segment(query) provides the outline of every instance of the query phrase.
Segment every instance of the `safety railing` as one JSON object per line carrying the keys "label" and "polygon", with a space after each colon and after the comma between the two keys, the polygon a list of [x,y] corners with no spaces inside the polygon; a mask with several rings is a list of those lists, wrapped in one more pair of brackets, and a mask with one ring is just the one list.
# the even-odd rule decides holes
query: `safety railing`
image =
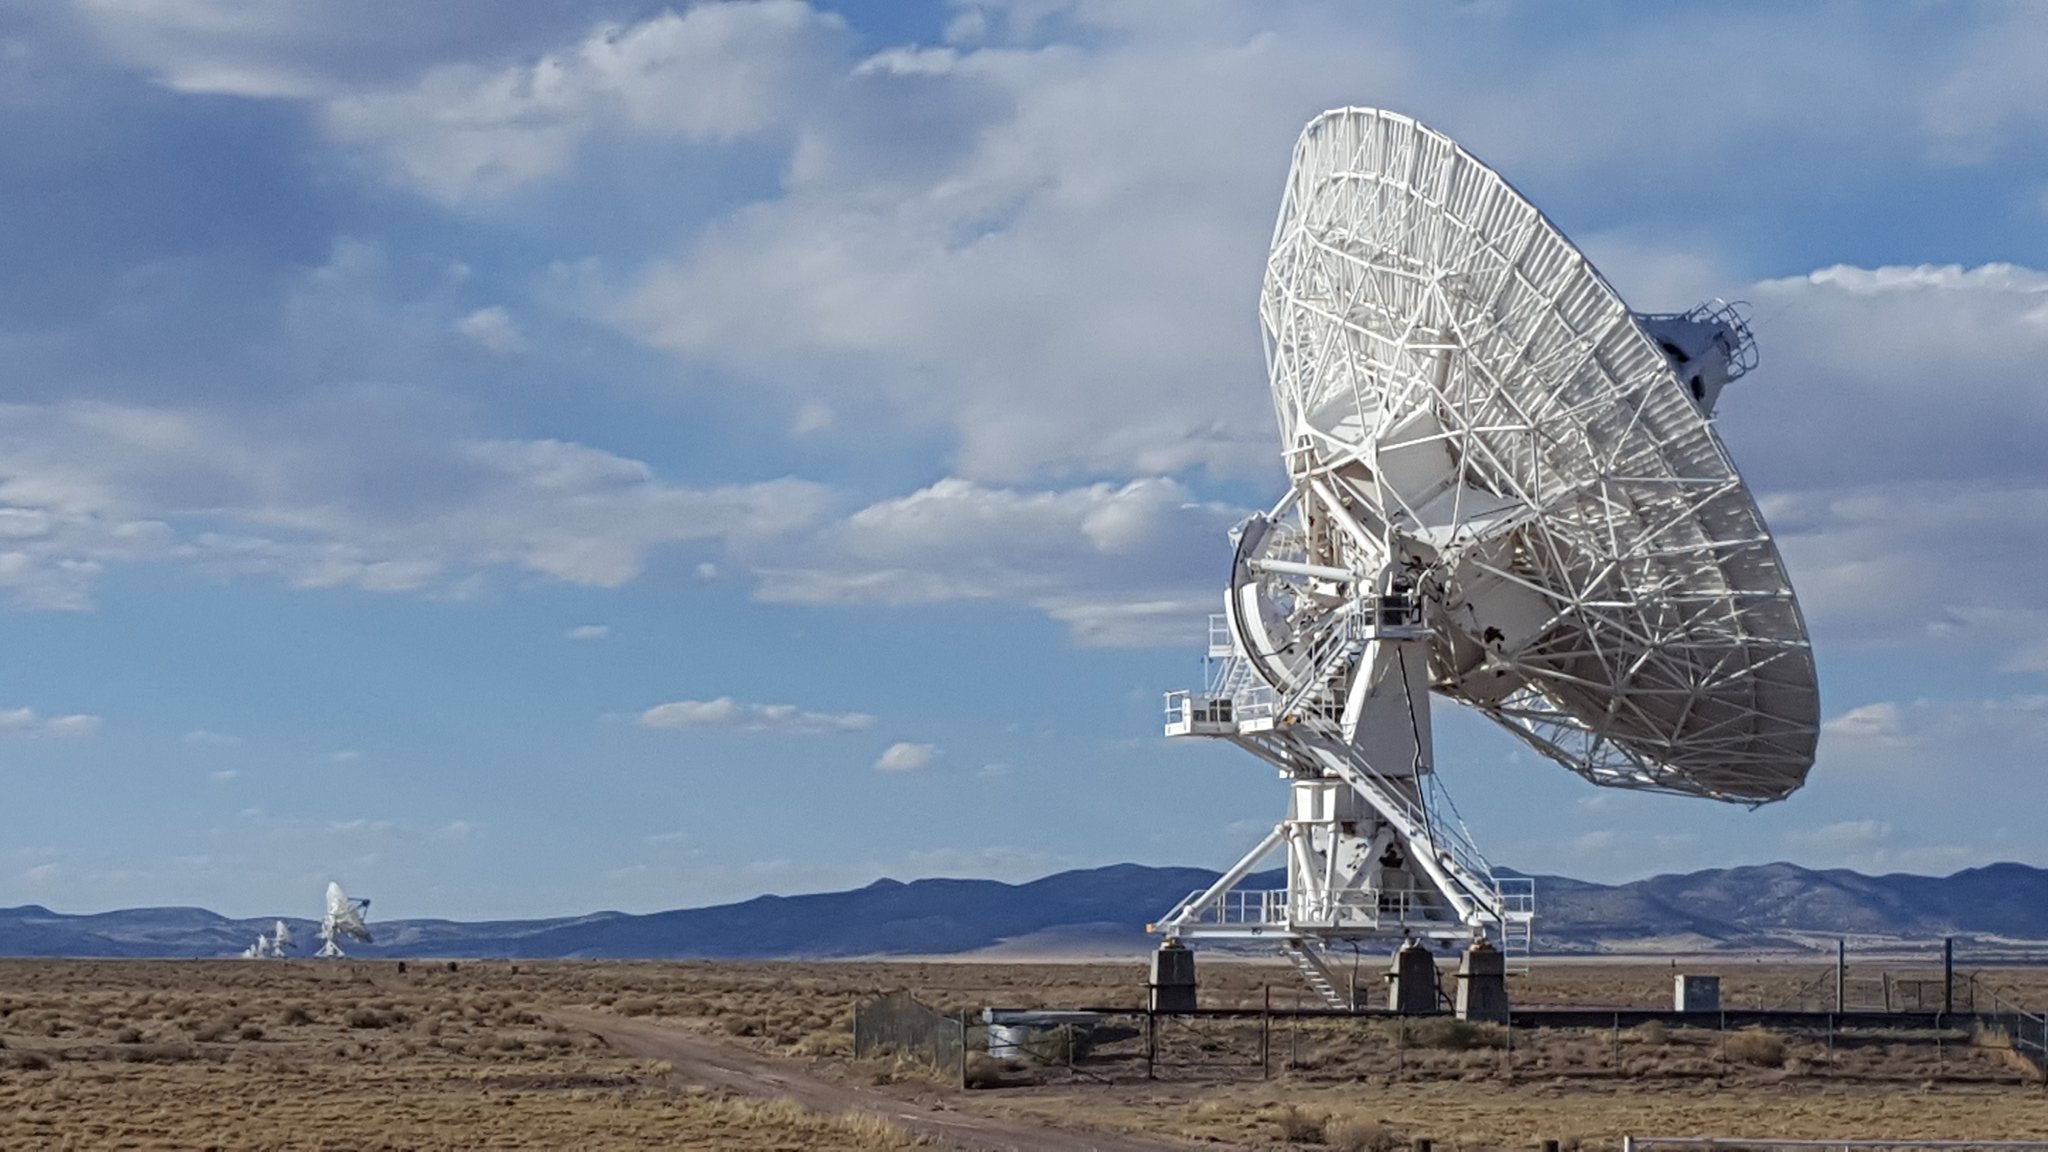
{"label": "safety railing", "polygon": [[1208,616],[1208,656],[1212,659],[1230,658],[1237,650],[1227,615],[1219,613]]}
{"label": "safety railing", "polygon": [[1234,889],[1220,895],[1215,902],[1195,916],[1182,920],[1207,890],[1196,890],[1176,906],[1161,923],[1211,927],[1325,928],[1442,927],[1442,911],[1410,889],[1350,889],[1332,894],[1298,893],[1291,899],[1287,889]]}
{"label": "safety railing", "polygon": [[[1188,920],[1186,924],[1226,927],[1278,926],[1284,924],[1287,907],[1287,889],[1232,889],[1220,895],[1214,904]],[[1179,903],[1161,923],[1177,925],[1205,893],[1206,888],[1193,892]]]}

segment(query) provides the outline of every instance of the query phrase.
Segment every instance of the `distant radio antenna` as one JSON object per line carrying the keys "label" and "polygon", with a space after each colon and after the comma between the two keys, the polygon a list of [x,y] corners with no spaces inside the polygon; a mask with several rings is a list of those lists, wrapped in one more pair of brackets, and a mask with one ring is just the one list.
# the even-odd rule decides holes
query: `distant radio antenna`
{"label": "distant radio antenna", "polygon": [[282,920],[276,920],[271,934],[267,935],[260,933],[255,942],[238,954],[244,959],[263,959],[284,958],[290,955],[297,943],[289,926]]}
{"label": "distant radio antenna", "polygon": [[338,883],[330,881],[326,894],[326,907],[318,935],[323,943],[316,956],[322,958],[338,958],[346,955],[338,942],[344,938],[365,943],[372,942],[372,935],[365,922],[365,916],[371,901],[349,897]]}

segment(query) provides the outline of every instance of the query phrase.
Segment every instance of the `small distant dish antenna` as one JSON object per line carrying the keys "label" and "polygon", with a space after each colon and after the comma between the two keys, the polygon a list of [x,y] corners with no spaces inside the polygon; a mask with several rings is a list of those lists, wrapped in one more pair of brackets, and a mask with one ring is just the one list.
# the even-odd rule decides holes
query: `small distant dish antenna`
{"label": "small distant dish antenna", "polygon": [[240,953],[242,959],[261,959],[284,958],[290,955],[296,945],[296,940],[289,926],[283,920],[276,920],[271,934],[267,935],[260,933],[255,942]]}
{"label": "small distant dish antenna", "polygon": [[315,955],[321,958],[338,958],[346,955],[339,944],[343,938],[368,944],[373,938],[364,918],[371,901],[349,897],[338,883],[330,881],[326,893],[326,907],[319,931],[322,946]]}
{"label": "small distant dish antenna", "polygon": [[[1236,528],[1225,612],[1211,621],[1207,689],[1168,695],[1166,733],[1226,739],[1275,767],[1291,791],[1286,817],[1242,860],[1151,927],[1171,945],[1199,940],[1276,941],[1332,1007],[1351,1006],[1325,956],[1329,945],[1375,939],[1475,940],[1528,954],[1535,911],[1533,881],[1497,873],[1473,842],[1437,779],[1431,725],[1432,692],[1477,710],[1591,783],[1753,805],[1780,800],[1801,786],[1813,762],[1820,715],[1814,665],[1804,622],[1772,536],[1710,422],[1723,387],[1757,364],[1742,308],[1717,301],[1681,314],[1635,314],[1560,231],[1502,178],[1446,137],[1393,112],[1345,108],[1316,117],[1298,140],[1272,244],[1260,309],[1289,493]],[[1247,892],[1238,886],[1270,854],[1285,850],[1286,888]]]}

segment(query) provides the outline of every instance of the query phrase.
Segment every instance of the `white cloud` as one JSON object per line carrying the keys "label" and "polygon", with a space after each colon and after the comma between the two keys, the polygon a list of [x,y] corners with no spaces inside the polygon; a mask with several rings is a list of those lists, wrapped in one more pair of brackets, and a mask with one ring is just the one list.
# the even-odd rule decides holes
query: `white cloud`
{"label": "white cloud", "polygon": [[1890,823],[1876,820],[1860,819],[1836,822],[1798,834],[1798,838],[1808,843],[1833,848],[1862,847],[1888,840],[1893,835]]}
{"label": "white cloud", "polygon": [[[659,548],[689,541],[756,541],[801,528],[820,518],[831,500],[824,486],[791,479],[694,489],[665,484],[646,463],[560,440],[438,440],[397,424],[347,426],[318,410],[270,418],[85,402],[0,408],[0,503],[19,532],[0,546],[0,589],[11,590],[16,608],[87,608],[93,580],[106,563],[171,562],[231,575],[265,575],[301,587],[349,586],[371,591],[455,591],[486,568],[511,567],[573,584],[612,588],[636,578]],[[403,489],[390,488],[381,477],[407,475]]]}
{"label": "white cloud", "polygon": [[88,714],[73,714],[43,717],[27,706],[0,710],[0,732],[33,737],[80,737],[92,735],[100,728],[102,721],[100,717]]}
{"label": "white cloud", "polygon": [[444,824],[432,833],[432,838],[440,840],[466,840],[477,832],[477,826],[469,821],[457,819]]}
{"label": "white cloud", "polygon": [[2048,439],[2048,398],[2032,383],[2048,356],[2048,273],[2007,264],[1834,267],[1750,286],[1763,367],[1723,397],[1719,429],[1760,498],[1819,639],[1832,647],[1910,643],[1971,644],[2002,650],[2008,667],[2029,668],[2048,647],[2048,586],[2034,578],[2036,559],[2048,546],[2048,485],[2039,472],[2039,444]]}
{"label": "white cloud", "polygon": [[1985,842],[1973,845],[1933,841],[1881,819],[1859,818],[1833,822],[1815,827],[1787,831],[1784,844],[1814,867],[1848,867],[1868,873],[1901,872],[1942,875],[1995,858],[2002,845],[2003,833],[1992,833]]}
{"label": "white cloud", "polygon": [[551,40],[583,31],[590,19],[573,5],[512,0],[438,0],[434,3],[277,4],[236,0],[75,0],[66,7],[83,18],[111,52],[141,68],[165,86],[179,92],[261,98],[305,98],[332,95],[359,86],[404,79],[451,55],[494,55],[519,49],[538,34]]}
{"label": "white cloud", "polygon": [[355,763],[361,759],[361,753],[354,749],[341,749],[333,753],[329,758],[330,763],[336,765],[343,765]]}
{"label": "white cloud", "polygon": [[229,746],[238,745],[243,742],[239,736],[202,729],[195,729],[184,734],[183,739],[187,744],[210,746]]}
{"label": "white cloud", "polygon": [[1822,723],[1822,734],[1832,739],[1843,740],[1884,740],[1897,737],[1901,731],[1896,703],[1887,701],[1858,706]]}
{"label": "white cloud", "polygon": [[895,773],[919,771],[929,766],[933,761],[937,753],[935,745],[904,742],[897,742],[885,749],[874,765],[877,771]]}
{"label": "white cloud", "polygon": [[211,782],[218,784],[230,783],[239,777],[239,771],[231,769],[225,769],[209,773],[208,778]]}
{"label": "white cloud", "polygon": [[2007,146],[2038,141],[2048,126],[2048,43],[2048,12],[2033,4],[2011,4],[1987,9],[1988,18],[1970,31],[1948,77],[1928,97],[1922,120],[1923,131],[1934,139],[1936,156],[1958,163],[1980,163]]}
{"label": "white cloud", "polygon": [[730,141],[781,129],[829,76],[847,34],[840,19],[791,0],[766,0],[758,3],[697,5],[680,14],[670,11],[630,26],[602,25],[571,49],[545,55],[533,63],[497,68],[452,63],[431,69],[413,86],[338,95],[324,106],[326,126],[336,140],[372,153],[391,178],[447,203],[501,195],[562,172],[589,137],[612,134],[711,142]]}
{"label": "white cloud", "polygon": [[829,405],[814,400],[801,404],[790,429],[793,435],[802,436],[826,430],[832,426],[835,420],[835,413]]}
{"label": "white cloud", "polygon": [[680,700],[651,707],[640,715],[638,723],[645,727],[664,730],[709,729],[788,735],[820,735],[864,731],[874,726],[874,717],[863,712],[825,713],[805,711],[788,704],[766,704],[738,702],[727,695],[710,700]]}
{"label": "white cloud", "polygon": [[1901,788],[1936,788],[1947,794],[1985,796],[2032,794],[2039,771],[2038,749],[2048,745],[2048,694],[2023,694],[1999,697],[1878,702],[1854,708],[1824,725],[1814,779],[1818,784],[1839,775],[1854,780],[1889,779]]}
{"label": "white cloud", "polygon": [[529,346],[527,338],[503,306],[491,306],[478,309],[462,317],[454,326],[458,333],[482,347],[496,353],[508,355],[525,351]]}
{"label": "white cloud", "polygon": [[991,600],[1027,604],[1066,624],[1082,643],[1113,645],[1186,641],[1197,636],[1220,594],[1213,580],[1229,527],[1244,513],[1227,505],[1198,501],[1175,480],[1153,479],[1056,491],[991,489],[954,477],[912,494],[867,506],[794,548],[765,550],[756,560],[760,599],[771,602],[912,604],[965,600]]}
{"label": "white cloud", "polygon": [[576,642],[592,642],[606,640],[610,635],[611,629],[607,625],[591,624],[573,627],[565,632],[565,639]]}

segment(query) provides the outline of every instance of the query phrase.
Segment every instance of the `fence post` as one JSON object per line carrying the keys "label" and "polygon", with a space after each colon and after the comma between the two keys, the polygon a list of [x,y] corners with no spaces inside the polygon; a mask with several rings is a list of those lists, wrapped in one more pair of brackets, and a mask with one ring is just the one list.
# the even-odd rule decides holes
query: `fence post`
{"label": "fence post", "polygon": [[1155,1072],[1157,1045],[1157,1016],[1155,1012],[1148,1009],[1147,1018],[1146,1078],[1150,1080],[1155,1079]]}
{"label": "fence post", "polygon": [[1264,986],[1264,1002],[1261,1019],[1261,1033],[1260,1048],[1262,1080],[1270,1079],[1270,1030],[1271,1020],[1270,983]]}
{"label": "fence post", "polygon": [[1845,938],[1838,938],[1837,947],[1835,1012],[1839,1014],[1845,1011],[1846,969]]}
{"label": "fence post", "polygon": [[1954,937],[1944,937],[1944,1014],[1951,1014],[1954,1009],[1953,985],[1954,977]]}

